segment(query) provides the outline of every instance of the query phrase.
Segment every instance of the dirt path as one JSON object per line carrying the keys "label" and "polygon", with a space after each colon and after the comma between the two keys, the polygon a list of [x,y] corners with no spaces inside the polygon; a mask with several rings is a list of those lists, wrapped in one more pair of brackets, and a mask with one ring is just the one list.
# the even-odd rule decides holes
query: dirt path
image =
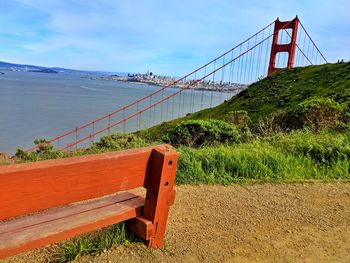
{"label": "dirt path", "polygon": [[[148,250],[141,244],[133,244],[129,247],[119,246],[113,248],[100,255],[80,257],[76,262],[294,262],[350,262],[350,184],[331,183],[323,184],[271,184],[244,186],[183,186],[177,187],[177,198],[171,212],[166,239],[167,246],[161,250]],[[55,248],[50,247],[21,255],[9,259],[8,262],[48,262],[47,252]]]}

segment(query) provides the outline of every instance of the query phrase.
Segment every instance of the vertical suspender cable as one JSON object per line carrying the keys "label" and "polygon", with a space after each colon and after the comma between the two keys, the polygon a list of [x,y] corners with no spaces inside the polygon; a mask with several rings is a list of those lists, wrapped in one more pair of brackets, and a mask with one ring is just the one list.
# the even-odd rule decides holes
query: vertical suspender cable
{"label": "vertical suspender cable", "polygon": [[[203,106],[204,94],[204,88],[205,90],[207,86],[206,79],[204,78],[202,83],[203,83],[201,94],[201,109],[203,109],[203,108],[204,104]],[[204,76],[206,76],[207,69],[207,65],[204,69]]]}
{"label": "vertical suspender cable", "polygon": [[211,76],[213,76],[212,81],[211,94],[210,103],[210,107],[212,107],[213,103],[213,91],[215,87],[215,80],[216,64],[216,59],[214,62],[214,74]]}

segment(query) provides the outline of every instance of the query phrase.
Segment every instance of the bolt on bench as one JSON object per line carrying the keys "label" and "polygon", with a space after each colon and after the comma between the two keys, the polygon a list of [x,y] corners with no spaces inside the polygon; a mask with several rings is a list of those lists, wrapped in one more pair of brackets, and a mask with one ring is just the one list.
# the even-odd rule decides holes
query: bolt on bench
{"label": "bolt on bench", "polygon": [[[163,240],[165,232],[169,209],[175,198],[174,184],[178,155],[170,145],[160,145],[160,146],[97,154],[77,157],[4,166],[0,166],[0,259],[28,250],[40,247],[74,236],[127,220],[127,225],[132,231],[143,239],[148,247],[155,248],[163,246]],[[126,191],[143,186],[146,190],[146,198],[129,192],[116,193],[122,191]]]}

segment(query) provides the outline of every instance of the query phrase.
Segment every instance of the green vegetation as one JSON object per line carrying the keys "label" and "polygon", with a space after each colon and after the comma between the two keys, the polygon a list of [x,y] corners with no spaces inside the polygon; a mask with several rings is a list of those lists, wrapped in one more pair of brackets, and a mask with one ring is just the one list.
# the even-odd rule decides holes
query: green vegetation
{"label": "green vegetation", "polygon": [[224,118],[224,121],[231,124],[235,126],[239,129],[241,130],[248,126],[251,122],[251,120],[249,116],[247,111],[243,110],[239,110],[237,111],[231,111],[226,114]]}
{"label": "green vegetation", "polygon": [[42,138],[39,138],[34,141],[34,145],[38,146],[38,150],[32,152],[28,152],[24,150],[20,149],[17,149],[16,154],[15,154],[17,158],[17,162],[38,161],[52,159],[62,158],[67,156],[69,155],[65,152],[59,151],[55,149],[54,148],[47,140]]}
{"label": "green vegetation", "polygon": [[[35,140],[40,149],[31,153],[18,150],[16,154],[20,161],[34,161],[133,148],[166,142],[173,144],[178,150],[180,154],[176,180],[176,184],[190,184],[209,183],[228,184],[235,183],[322,180],[349,180],[350,164],[350,62],[282,70],[271,76],[253,84],[246,90],[215,108],[204,110],[151,128],[134,134],[114,134],[103,137],[88,149],[67,153],[59,152],[43,139]],[[99,252],[116,244],[127,244],[132,240],[122,225],[105,229],[93,234],[83,236],[64,245],[60,254],[59,262],[66,262],[88,253]]]}
{"label": "green vegetation", "polygon": [[296,106],[291,112],[294,113],[294,117],[297,117],[299,120],[299,127],[307,126],[315,131],[320,131],[321,129],[330,128],[336,127],[336,124],[341,122],[345,123],[347,121],[345,115],[347,111],[347,107],[343,104],[338,103],[334,99],[330,98],[322,98],[316,97],[311,99],[303,101]]}
{"label": "green vegetation", "polygon": [[208,146],[219,143],[224,144],[231,144],[239,142],[240,135],[236,127],[226,122],[219,120],[209,120],[194,120],[184,121],[178,124],[173,131],[170,132],[163,137],[163,141],[167,141],[175,146],[184,145],[190,147],[197,147]]}
{"label": "green vegetation", "polygon": [[232,146],[206,147],[198,149],[183,147],[179,147],[180,159],[178,167],[177,182],[179,184],[216,183],[223,184],[252,182],[257,181],[263,182],[280,181],[296,181],[312,179],[330,180],[333,179],[350,179],[349,175],[350,163],[350,134],[343,135],[336,133],[324,132],[320,134],[314,134],[309,131],[301,131],[288,134],[281,134],[260,139],[255,139],[248,143],[243,143]]}
{"label": "green vegetation", "polygon": [[59,151],[52,146],[47,140],[41,138],[34,141],[34,144],[38,146],[38,150],[27,152],[21,149],[17,149],[16,154],[17,162],[29,162],[46,160],[50,159],[63,158],[83,155],[122,150],[147,146],[149,146],[156,143],[151,143],[147,142],[142,138],[136,135],[132,134],[120,133],[122,134],[113,134],[101,137],[99,141],[95,143],[89,148],[76,151],[67,152],[63,151]]}
{"label": "green vegetation", "polygon": [[112,226],[95,232],[78,237],[73,239],[69,242],[64,243],[61,247],[57,257],[55,261],[60,263],[72,261],[76,259],[80,256],[93,253],[100,253],[109,248],[115,245],[120,244],[128,245],[131,242],[136,240],[133,234],[126,229],[124,223],[120,223],[122,224]]}
{"label": "green vegetation", "polygon": [[94,151],[102,151],[106,150],[111,151],[116,151],[125,149],[136,148],[147,146],[149,145],[145,140],[133,134],[112,134],[108,136],[104,136],[90,148],[90,150]]}
{"label": "green vegetation", "polygon": [[248,114],[251,120],[250,126],[253,131],[259,122],[265,118],[270,118],[273,114],[278,112],[289,113],[299,104],[307,100],[315,98],[333,99],[335,102],[343,105],[345,111],[349,114],[350,100],[350,62],[346,63],[327,64],[318,66],[310,66],[306,67],[281,70],[271,76],[264,79],[253,84],[246,90],[235,96],[231,99],[216,107],[200,111],[179,119],[164,123],[141,132],[141,136],[150,140],[156,140],[162,137],[162,135],[171,130],[180,122],[184,120],[197,119],[217,119],[224,120],[231,112],[245,110]]}

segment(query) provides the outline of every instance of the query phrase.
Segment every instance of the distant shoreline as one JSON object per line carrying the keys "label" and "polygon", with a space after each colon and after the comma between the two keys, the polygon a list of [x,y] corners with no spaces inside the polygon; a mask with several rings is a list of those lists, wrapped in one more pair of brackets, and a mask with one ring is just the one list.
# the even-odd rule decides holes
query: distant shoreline
{"label": "distant shoreline", "polygon": [[50,69],[44,69],[42,70],[28,70],[28,72],[40,73],[53,74],[58,74],[58,72],[54,70]]}
{"label": "distant shoreline", "polygon": [[[164,87],[169,85],[170,84],[165,85],[161,85],[161,84],[150,81],[127,80],[119,79],[113,79],[109,77],[90,77],[90,79],[95,80],[113,81],[127,83],[142,85],[149,85],[159,87]],[[222,90],[218,89],[200,88],[196,88],[193,90],[202,91],[217,92],[222,93],[220,92],[227,93],[238,93],[240,92],[236,89],[230,89]],[[186,87],[182,87],[177,85],[174,85],[168,88],[183,89],[187,89]],[[191,90],[189,87],[188,90]]]}

